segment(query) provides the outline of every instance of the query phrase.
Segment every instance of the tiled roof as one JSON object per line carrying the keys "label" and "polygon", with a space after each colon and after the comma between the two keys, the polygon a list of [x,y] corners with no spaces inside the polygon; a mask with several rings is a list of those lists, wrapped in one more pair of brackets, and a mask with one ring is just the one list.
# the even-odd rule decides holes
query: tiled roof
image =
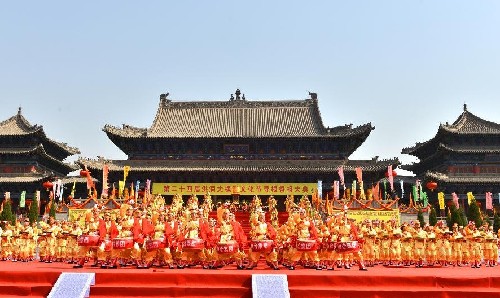
{"label": "tiled roof", "polygon": [[[402,153],[405,154],[415,155],[419,149],[425,146],[436,145],[440,146],[440,138],[442,133],[445,132],[453,134],[466,135],[483,134],[492,135],[490,134],[500,135],[500,124],[485,120],[475,115],[468,111],[466,105],[464,105],[464,111],[453,124],[440,124],[438,131],[434,137],[426,142],[418,143],[414,146],[405,148],[402,149]],[[480,146],[475,150],[479,150],[482,152]]]}
{"label": "tiled roof", "polygon": [[432,172],[428,171],[425,175],[426,178],[435,180],[439,182],[450,183],[476,184],[480,183],[485,184],[496,184],[500,183],[500,175],[482,175],[478,174],[467,176],[450,176],[442,173],[436,172]]}
{"label": "tiled roof", "polygon": [[0,122],[0,136],[20,136],[38,133],[48,142],[68,153],[68,155],[80,154],[79,148],[69,146],[65,143],[60,142],[50,139],[46,136],[42,126],[30,124],[28,120],[23,116],[20,108],[17,114],[4,121]]}
{"label": "tiled roof", "polygon": [[464,111],[457,119],[453,124],[449,125],[447,124],[441,125],[441,128],[445,130],[453,133],[466,134],[500,134],[500,124],[499,124],[485,120],[473,114],[467,110],[465,105]]}
{"label": "tiled roof", "polygon": [[223,101],[207,101],[175,102],[162,98],[155,119],[149,129],[141,128],[125,125],[121,128],[109,125],[104,126],[103,130],[108,134],[129,138],[206,138],[247,137],[251,138],[264,137],[338,137],[361,136],[366,138],[374,128],[370,123],[354,128],[350,125],[340,126],[332,128],[324,127],[318,107],[317,99],[277,101],[249,101],[242,99]]}
{"label": "tiled roof", "polygon": [[0,183],[8,184],[9,183],[31,183],[40,182],[49,177],[47,176],[35,175],[33,176],[0,176]]}
{"label": "tiled roof", "polygon": [[463,153],[477,153],[496,154],[500,154],[500,146],[483,146],[465,145],[461,146],[457,145],[446,145],[441,143],[439,146],[439,149],[452,152]]}
{"label": "tiled roof", "polygon": [[18,135],[31,134],[38,131],[43,130],[42,126],[35,125],[31,125],[25,118],[21,113],[21,109],[20,108],[17,114],[4,121],[0,122],[0,135]]}
{"label": "tiled roof", "polygon": [[0,155],[29,155],[38,154],[43,157],[61,166],[69,172],[79,169],[77,166],[63,162],[53,157],[46,152],[42,144],[40,144],[32,148],[0,148]]}
{"label": "tiled roof", "polygon": [[305,171],[328,172],[336,173],[339,166],[344,165],[344,172],[354,172],[356,167],[362,167],[364,171],[381,171],[387,169],[388,165],[398,165],[400,160],[396,159],[377,161],[379,160],[351,160],[347,161],[341,160],[102,160],[80,159],[76,162],[91,169],[96,169],[101,170],[104,164],[108,164],[110,171],[123,171],[123,167],[127,165],[131,167],[131,171],[139,171],[143,172],[152,171],[175,172],[184,171],[210,171],[215,172],[219,171],[232,172],[296,172]]}

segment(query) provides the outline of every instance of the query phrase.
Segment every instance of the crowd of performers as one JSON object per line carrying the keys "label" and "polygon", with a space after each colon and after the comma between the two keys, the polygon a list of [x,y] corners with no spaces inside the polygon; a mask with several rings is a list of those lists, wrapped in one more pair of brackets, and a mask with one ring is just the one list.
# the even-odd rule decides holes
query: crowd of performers
{"label": "crowd of performers", "polygon": [[163,267],[180,269],[199,266],[205,269],[215,269],[227,266],[252,270],[263,258],[271,269],[279,270],[282,266],[292,270],[298,266],[320,270],[349,269],[356,264],[360,271],[379,264],[390,266],[470,266],[474,268],[497,265],[498,253],[498,236],[487,223],[478,229],[472,222],[464,228],[454,225],[451,230],[442,222],[434,226],[421,226],[418,221],[400,224],[395,221],[366,220],[359,222],[347,218],[345,211],[323,218],[311,215],[307,208],[296,206],[290,208],[288,220],[279,227],[266,220],[266,213],[260,208],[255,208],[250,217],[251,230],[247,236],[227,205],[221,205],[217,210],[217,219],[208,216],[213,207],[210,198],[199,206],[197,196],[192,196],[184,207],[181,197],[176,197],[170,206],[165,206],[162,198],[142,207],[136,207],[133,203],[123,204],[117,212],[95,206],[80,220],[70,221],[58,221],[53,218],[32,225],[27,218],[18,220],[15,225],[2,221],[0,254],[2,261],[34,262],[37,251],[41,262],[65,262],[73,264],[75,268],[82,268],[87,264],[94,267],[111,268],[134,266],[138,268]]}

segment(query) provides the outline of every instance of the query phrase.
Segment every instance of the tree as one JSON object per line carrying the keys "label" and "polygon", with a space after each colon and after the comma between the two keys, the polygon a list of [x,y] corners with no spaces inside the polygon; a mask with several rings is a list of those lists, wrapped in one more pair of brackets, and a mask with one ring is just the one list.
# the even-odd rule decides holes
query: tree
{"label": "tree", "polygon": [[434,226],[437,224],[437,216],[436,209],[432,206],[430,206],[430,212],[428,218],[429,225]]}
{"label": "tree", "polygon": [[426,223],[425,222],[423,212],[421,208],[419,208],[417,216],[417,220],[419,221],[421,226],[424,227]]}
{"label": "tree", "polygon": [[495,211],[493,223],[494,232],[497,233],[500,228],[500,217]]}
{"label": "tree", "polygon": [[479,228],[483,223],[483,222],[480,210],[476,200],[474,199],[476,198],[472,198],[470,203],[467,215],[468,220],[474,222],[476,226],[476,228]]}
{"label": "tree", "polygon": [[459,208],[458,211],[459,217],[460,219],[458,223],[459,223],[459,226],[463,226],[463,227],[467,226],[468,222],[468,220],[465,214],[465,212],[463,208]]}
{"label": "tree", "polygon": [[13,225],[15,225],[16,219],[15,213],[14,215],[12,211],[11,201],[9,200],[5,200],[4,202],[3,209],[0,215],[0,219],[3,221],[8,221]]}
{"label": "tree", "polygon": [[51,204],[49,212],[49,217],[53,217],[55,220],[56,216],[56,202],[53,200],[51,200]]}
{"label": "tree", "polygon": [[30,222],[30,224],[32,224],[36,222],[38,222],[39,217],[39,213],[38,200],[35,198],[34,197],[30,206],[28,215]]}

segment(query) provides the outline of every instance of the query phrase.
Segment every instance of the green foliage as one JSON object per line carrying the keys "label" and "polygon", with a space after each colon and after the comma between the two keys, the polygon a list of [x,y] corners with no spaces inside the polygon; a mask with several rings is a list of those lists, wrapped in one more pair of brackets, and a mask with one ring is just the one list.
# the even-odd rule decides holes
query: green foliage
{"label": "green foliage", "polygon": [[30,224],[32,224],[39,221],[39,208],[37,199],[34,197],[30,206],[29,213],[28,211],[28,215],[30,222]]}
{"label": "green foliage", "polygon": [[468,224],[468,220],[465,214],[465,212],[463,208],[459,208],[458,210],[460,219],[459,224],[459,226],[463,226],[464,227]]}
{"label": "green foliage", "polygon": [[418,210],[417,219],[420,223],[421,226],[424,227],[426,223],[425,222],[423,213],[421,208]]}
{"label": "green foliage", "polygon": [[436,209],[432,206],[431,205],[431,209],[428,217],[429,225],[434,226],[436,225],[438,220],[437,219],[437,214]]}
{"label": "green foliage", "polygon": [[56,202],[53,200],[52,199],[50,208],[49,213],[49,217],[57,218],[56,217]]}
{"label": "green foliage", "polygon": [[4,201],[3,209],[0,215],[0,220],[4,221],[8,221],[13,225],[15,225],[16,219],[16,217],[14,213],[13,215],[11,201],[9,200],[5,200],[7,201]]}
{"label": "green foliage", "polygon": [[452,214],[451,210],[454,209],[455,209],[455,213],[456,211],[456,207],[453,205],[452,207],[448,208],[447,216],[446,217],[446,221],[447,225],[451,231],[453,225],[452,218]]}
{"label": "green foliage", "polygon": [[495,212],[493,222],[494,232],[497,233],[500,228],[500,216],[496,213]]}
{"label": "green foliage", "polygon": [[473,197],[469,206],[467,214],[467,217],[469,220],[474,222],[477,228],[479,228],[483,223],[483,221],[481,213],[478,205],[475,199]]}

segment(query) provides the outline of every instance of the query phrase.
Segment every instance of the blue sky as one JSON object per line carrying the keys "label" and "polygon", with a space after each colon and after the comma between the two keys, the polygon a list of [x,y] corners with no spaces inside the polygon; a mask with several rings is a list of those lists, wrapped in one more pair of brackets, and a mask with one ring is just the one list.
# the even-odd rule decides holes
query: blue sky
{"label": "blue sky", "polygon": [[351,159],[368,159],[376,155],[385,158],[399,157],[404,163],[416,160],[400,154],[402,148],[434,137],[440,122],[453,122],[460,114],[466,102],[470,111],[485,119],[500,123],[500,1],[423,1],[84,1],[5,1],[0,8],[0,120],[6,119],[16,113],[19,105],[30,122],[43,125],[49,137],[78,147],[86,157],[102,156],[117,159],[127,158],[106,136],[102,129],[105,124],[120,125],[124,123],[140,127],[150,127],[157,109],[160,94],[168,91],[172,100],[226,100],[239,87],[249,100],[304,99],[308,90],[318,93],[320,110],[326,127],[351,123],[355,126],[370,122],[376,127],[364,144],[352,155]]}

